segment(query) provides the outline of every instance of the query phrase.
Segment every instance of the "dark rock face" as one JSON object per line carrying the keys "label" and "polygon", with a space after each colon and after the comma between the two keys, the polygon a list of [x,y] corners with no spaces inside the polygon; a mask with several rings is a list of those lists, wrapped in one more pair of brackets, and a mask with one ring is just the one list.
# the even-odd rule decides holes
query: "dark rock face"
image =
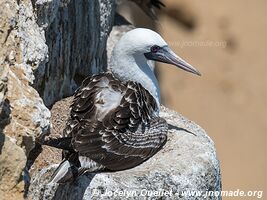
{"label": "dark rock face", "polygon": [[107,38],[112,26],[114,11],[114,5],[113,1],[86,1],[80,0],[76,1],[72,0],[67,2],[55,1],[40,1],[36,4],[37,16],[37,23],[44,31],[47,48],[48,48],[47,61],[34,71],[36,77],[34,84],[47,106],[51,106],[55,100],[58,100],[65,96],[70,96],[84,78],[89,75],[98,73],[106,69],[106,54],[105,50]]}

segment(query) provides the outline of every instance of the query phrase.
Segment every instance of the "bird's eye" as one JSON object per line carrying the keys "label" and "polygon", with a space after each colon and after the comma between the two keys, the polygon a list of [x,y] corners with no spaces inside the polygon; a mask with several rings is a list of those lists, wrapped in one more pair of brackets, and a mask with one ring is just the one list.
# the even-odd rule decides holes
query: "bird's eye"
{"label": "bird's eye", "polygon": [[155,53],[161,48],[159,46],[155,45],[153,46],[152,46],[150,50],[151,50],[151,52]]}

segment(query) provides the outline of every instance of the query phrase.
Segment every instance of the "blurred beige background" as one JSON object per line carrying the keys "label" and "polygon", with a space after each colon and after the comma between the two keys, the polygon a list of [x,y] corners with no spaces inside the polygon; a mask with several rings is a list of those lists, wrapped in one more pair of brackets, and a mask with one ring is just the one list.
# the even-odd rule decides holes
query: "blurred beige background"
{"label": "blurred beige background", "polygon": [[[126,18],[138,27],[148,27],[158,31],[165,39],[176,53],[200,70],[203,76],[198,77],[161,63],[158,69],[163,101],[166,106],[172,108],[203,127],[216,144],[217,153],[221,163],[223,190],[234,190],[238,189],[246,191],[253,190],[264,190],[264,200],[267,195],[267,175],[265,171],[267,167],[267,66],[267,0],[237,0],[233,1],[227,0],[164,0],[166,8],[158,13],[159,23],[155,24],[144,15],[140,9],[136,8],[132,12],[133,5],[122,5],[119,10]],[[254,199],[250,197],[241,199]]]}

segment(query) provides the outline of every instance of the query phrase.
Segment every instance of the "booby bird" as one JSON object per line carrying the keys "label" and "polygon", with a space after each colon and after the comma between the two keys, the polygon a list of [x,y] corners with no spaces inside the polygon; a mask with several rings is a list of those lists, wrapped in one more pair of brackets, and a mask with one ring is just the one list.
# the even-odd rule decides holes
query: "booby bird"
{"label": "booby bird", "polygon": [[160,103],[160,91],[158,82],[154,74],[154,67],[155,61],[171,64],[189,72],[200,75],[199,71],[179,57],[171,50],[167,44],[159,34],[151,30],[142,28],[137,28],[126,33],[119,41],[114,48],[112,53],[109,72],[91,76],[85,79],[74,95],[74,99],[71,108],[70,117],[63,132],[63,138],[44,140],[43,144],[63,149],[63,160],[52,177],[51,182],[64,183],[72,180],[76,177],[86,172],[115,171],[128,169],[137,166],[151,157],[161,149],[165,143],[167,138],[168,125],[164,119],[159,117]]}

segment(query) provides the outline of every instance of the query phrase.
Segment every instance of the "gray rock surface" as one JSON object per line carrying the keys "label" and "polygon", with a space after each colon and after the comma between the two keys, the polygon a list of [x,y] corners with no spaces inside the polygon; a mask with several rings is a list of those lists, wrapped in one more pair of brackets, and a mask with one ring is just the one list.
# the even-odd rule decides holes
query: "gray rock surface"
{"label": "gray rock surface", "polygon": [[[205,196],[206,191],[221,191],[221,185],[219,161],[216,156],[216,152],[213,141],[207,135],[204,130],[193,122],[187,119],[175,112],[161,106],[161,117],[165,118],[169,124],[170,128],[168,135],[168,140],[163,149],[150,159],[142,164],[132,169],[118,172],[109,173],[89,174],[82,176],[76,181],[70,184],[60,185],[48,183],[52,173],[56,167],[56,159],[48,166],[39,171],[34,172],[31,190],[31,198],[34,199],[82,199],[86,200],[93,199],[126,199],[127,193],[131,199],[183,199],[187,200],[192,199],[204,199],[204,196],[192,196],[187,196],[181,192],[188,191],[202,191]],[[218,197],[210,197],[206,199],[221,199]]]}

